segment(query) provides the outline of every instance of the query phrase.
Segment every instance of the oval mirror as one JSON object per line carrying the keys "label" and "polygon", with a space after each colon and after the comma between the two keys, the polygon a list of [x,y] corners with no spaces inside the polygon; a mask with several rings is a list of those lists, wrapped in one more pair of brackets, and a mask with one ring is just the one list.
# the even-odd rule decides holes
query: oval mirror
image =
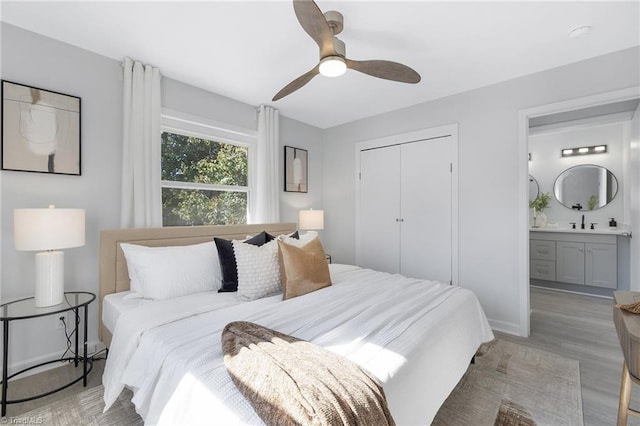
{"label": "oval mirror", "polygon": [[614,174],[606,168],[595,165],[579,165],[570,168],[561,173],[556,180],[554,186],[554,194],[557,200],[566,207],[575,210],[595,210],[604,207],[613,200],[617,193],[618,189],[618,183]]}
{"label": "oval mirror", "polygon": [[538,183],[535,178],[530,175],[529,176],[529,200],[530,202],[534,200],[539,194],[539,187]]}

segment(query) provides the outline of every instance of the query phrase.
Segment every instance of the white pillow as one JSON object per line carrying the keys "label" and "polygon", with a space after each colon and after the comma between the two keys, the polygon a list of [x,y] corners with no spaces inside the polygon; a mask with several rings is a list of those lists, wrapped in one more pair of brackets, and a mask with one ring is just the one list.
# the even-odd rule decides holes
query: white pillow
{"label": "white pillow", "polygon": [[278,257],[278,251],[277,240],[273,240],[261,246],[256,246],[233,240],[233,246],[237,265],[238,279],[238,299],[248,301],[255,300],[278,292],[282,290]]}
{"label": "white pillow", "polygon": [[137,252],[138,248],[143,246],[124,243],[120,243],[120,246],[123,251],[126,260],[128,273],[130,280],[130,288],[131,294],[127,295],[127,297],[135,297],[139,296],[142,297],[143,290],[139,279],[133,266],[134,261],[129,259],[134,257]]}
{"label": "white pillow", "polygon": [[169,299],[199,292],[217,290],[221,285],[222,279],[220,265],[214,241],[204,243],[184,246],[152,247],[120,243],[126,258],[131,282],[131,290],[140,293],[146,298],[157,300]]}

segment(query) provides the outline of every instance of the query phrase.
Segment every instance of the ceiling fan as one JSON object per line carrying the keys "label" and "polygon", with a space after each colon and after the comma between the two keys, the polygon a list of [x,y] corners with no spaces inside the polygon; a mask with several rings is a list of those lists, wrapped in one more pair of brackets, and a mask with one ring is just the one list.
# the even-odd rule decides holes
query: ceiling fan
{"label": "ceiling fan", "polygon": [[294,80],[283,88],[273,97],[272,101],[276,101],[294,92],[302,87],[318,74],[333,77],[342,75],[349,68],[379,78],[395,81],[414,84],[418,83],[421,79],[420,75],[410,67],[399,63],[382,60],[357,61],[346,58],[344,43],[335,36],[343,30],[343,15],[336,11],[328,11],[323,14],[319,8],[313,0],[293,0],[294,10],[298,20],[303,28],[319,46],[320,52],[320,61],[314,68]]}

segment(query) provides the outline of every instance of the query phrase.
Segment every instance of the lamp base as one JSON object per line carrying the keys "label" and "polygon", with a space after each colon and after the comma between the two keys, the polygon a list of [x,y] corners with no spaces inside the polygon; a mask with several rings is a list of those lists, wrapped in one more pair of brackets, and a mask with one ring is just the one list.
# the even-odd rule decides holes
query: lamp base
{"label": "lamp base", "polygon": [[47,251],[36,254],[36,274],[35,297],[35,307],[43,307],[54,306],[62,303],[64,299],[64,253],[61,251]]}

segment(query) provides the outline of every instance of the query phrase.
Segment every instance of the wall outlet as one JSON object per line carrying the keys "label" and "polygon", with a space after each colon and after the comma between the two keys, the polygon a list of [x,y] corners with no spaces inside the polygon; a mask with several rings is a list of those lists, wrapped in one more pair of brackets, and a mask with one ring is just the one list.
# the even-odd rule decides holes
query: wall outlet
{"label": "wall outlet", "polygon": [[[62,313],[55,316],[55,324],[54,328],[57,329],[64,329],[65,327],[65,321],[68,327],[68,318],[66,314],[67,313]],[[64,322],[63,323],[62,318],[64,318]]]}

